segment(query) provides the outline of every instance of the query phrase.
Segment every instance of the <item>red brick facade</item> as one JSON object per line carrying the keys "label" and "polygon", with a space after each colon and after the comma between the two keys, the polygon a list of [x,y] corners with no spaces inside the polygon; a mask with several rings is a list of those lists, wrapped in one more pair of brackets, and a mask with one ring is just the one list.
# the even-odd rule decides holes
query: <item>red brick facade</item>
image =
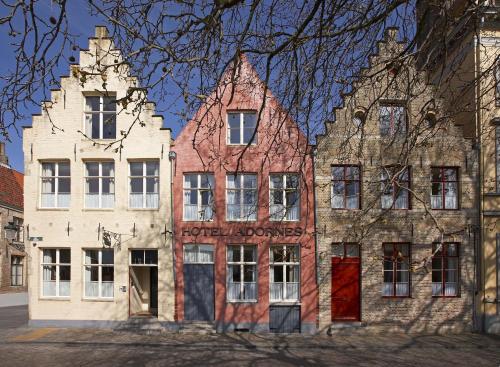
{"label": "red brick facade", "polygon": [[[217,101],[215,94],[209,97],[206,104],[186,126],[176,140],[172,150],[177,154],[173,164],[173,189],[175,236],[176,298],[176,319],[181,322],[185,320],[184,297],[185,286],[184,277],[183,247],[187,244],[201,244],[214,245],[215,322],[218,330],[247,329],[261,331],[269,330],[270,316],[269,306],[284,304],[270,302],[270,245],[300,245],[300,296],[297,302],[284,303],[300,307],[300,331],[309,332],[316,330],[317,298],[317,289],[315,267],[314,212],[312,160],[306,140],[294,122],[289,119],[268,90],[257,132],[257,144],[249,146],[227,144],[227,111],[254,111],[257,115],[262,106],[263,96],[263,84],[250,64],[244,59],[232,94],[231,88],[220,83]],[[232,302],[227,300],[227,245],[248,244],[257,246],[257,300],[250,302]],[[186,221],[183,215],[184,197],[183,191],[184,177],[186,173],[209,173],[214,175],[214,216],[212,221]],[[300,215],[297,221],[270,221],[270,189],[269,178],[272,173],[297,174],[300,179]],[[235,173],[254,173],[257,177],[257,207],[256,220],[227,221],[227,178]]]}

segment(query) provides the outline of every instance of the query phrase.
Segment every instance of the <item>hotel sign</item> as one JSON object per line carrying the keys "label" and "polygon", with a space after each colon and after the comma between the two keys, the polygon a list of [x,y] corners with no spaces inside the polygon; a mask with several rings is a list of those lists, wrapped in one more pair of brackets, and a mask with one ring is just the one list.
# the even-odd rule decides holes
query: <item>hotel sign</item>
{"label": "hotel sign", "polygon": [[192,227],[188,228],[181,228],[182,236],[212,236],[214,237],[235,236],[252,237],[250,236],[267,237],[285,237],[283,236],[292,237],[292,236],[299,237],[304,233],[303,228],[299,227],[248,227],[232,228],[210,227]]}

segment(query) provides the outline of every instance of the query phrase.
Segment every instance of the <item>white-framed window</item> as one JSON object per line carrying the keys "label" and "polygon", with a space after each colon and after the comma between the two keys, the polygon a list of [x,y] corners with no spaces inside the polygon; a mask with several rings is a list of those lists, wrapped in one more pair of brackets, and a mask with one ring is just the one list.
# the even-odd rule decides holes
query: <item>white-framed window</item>
{"label": "white-framed window", "polygon": [[213,174],[184,174],[184,221],[209,221],[213,220],[214,212],[214,197],[213,193],[214,185],[214,178]]}
{"label": "white-framed window", "polygon": [[185,244],[183,247],[183,262],[186,264],[214,264],[214,249],[213,245],[201,244]]}
{"label": "white-framed window", "polygon": [[272,245],[270,248],[270,299],[272,302],[283,301],[298,301],[300,298],[300,251],[298,245]]}
{"label": "white-framed window", "polygon": [[228,120],[228,143],[238,145],[251,143],[252,144],[257,144],[257,132],[255,135],[254,139],[251,141],[253,135],[256,129],[257,120],[257,116],[256,112],[250,112],[229,112],[227,116]]}
{"label": "white-framed window", "polygon": [[300,203],[299,180],[299,176],[296,174],[270,174],[270,220],[275,220],[279,221],[283,220],[288,221],[298,221],[300,218]]}
{"label": "white-framed window", "polygon": [[17,229],[15,234],[14,237],[13,241],[18,242],[24,242],[24,229],[23,222],[24,222],[23,218],[13,216],[12,220],[13,224]]}
{"label": "white-framed window", "polygon": [[85,208],[113,208],[115,200],[115,183],[114,162],[85,162]]}
{"label": "white-framed window", "polygon": [[11,256],[11,286],[23,286],[23,257],[21,256]]}
{"label": "white-framed window", "polygon": [[42,275],[42,297],[70,297],[71,265],[71,253],[70,249],[42,249],[42,261],[41,265]]}
{"label": "white-framed window", "polygon": [[140,162],[129,162],[129,180],[130,184],[129,203],[130,208],[158,209],[159,205],[159,161],[142,161]]}
{"label": "white-framed window", "polygon": [[227,196],[226,212],[227,220],[234,221],[255,221],[257,218],[257,204],[258,200],[257,195],[257,174],[227,174],[227,184],[226,188]]}
{"label": "white-framed window", "polygon": [[105,96],[101,95],[102,96],[85,96],[85,133],[89,138],[96,139],[116,139],[116,96],[112,95]]}
{"label": "white-framed window", "polygon": [[70,165],[69,161],[60,161],[56,162],[41,162],[41,198],[40,202],[41,208],[67,208],[70,206],[71,184]]}
{"label": "white-framed window", "polygon": [[227,297],[228,301],[257,301],[257,246],[253,245],[227,245]]}
{"label": "white-framed window", "polygon": [[88,249],[84,251],[84,270],[85,292],[84,297],[89,298],[113,298],[114,294],[114,249]]}
{"label": "white-framed window", "polygon": [[134,250],[130,250],[130,265],[143,265],[150,266],[158,264],[158,251],[156,250],[136,249],[132,249]]}

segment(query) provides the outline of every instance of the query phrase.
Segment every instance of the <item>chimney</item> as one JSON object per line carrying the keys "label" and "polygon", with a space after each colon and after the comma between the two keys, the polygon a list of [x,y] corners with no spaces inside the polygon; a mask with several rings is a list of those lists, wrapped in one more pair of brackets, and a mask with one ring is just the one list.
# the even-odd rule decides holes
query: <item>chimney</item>
{"label": "chimney", "polygon": [[95,38],[106,38],[110,35],[108,35],[108,30],[106,26],[96,26],[95,29]]}
{"label": "chimney", "polygon": [[6,154],[5,148],[5,144],[4,142],[0,142],[0,165],[4,165],[8,166],[8,158]]}

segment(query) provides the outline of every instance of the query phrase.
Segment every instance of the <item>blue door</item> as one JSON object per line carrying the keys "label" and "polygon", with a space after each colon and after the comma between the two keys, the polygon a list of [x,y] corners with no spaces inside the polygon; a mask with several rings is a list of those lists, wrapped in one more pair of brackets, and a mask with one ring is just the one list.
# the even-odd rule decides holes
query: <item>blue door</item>
{"label": "blue door", "polygon": [[213,321],[215,317],[214,314],[215,302],[214,277],[213,246],[209,245],[184,245],[184,263],[183,267],[184,283],[184,319],[191,321]]}

